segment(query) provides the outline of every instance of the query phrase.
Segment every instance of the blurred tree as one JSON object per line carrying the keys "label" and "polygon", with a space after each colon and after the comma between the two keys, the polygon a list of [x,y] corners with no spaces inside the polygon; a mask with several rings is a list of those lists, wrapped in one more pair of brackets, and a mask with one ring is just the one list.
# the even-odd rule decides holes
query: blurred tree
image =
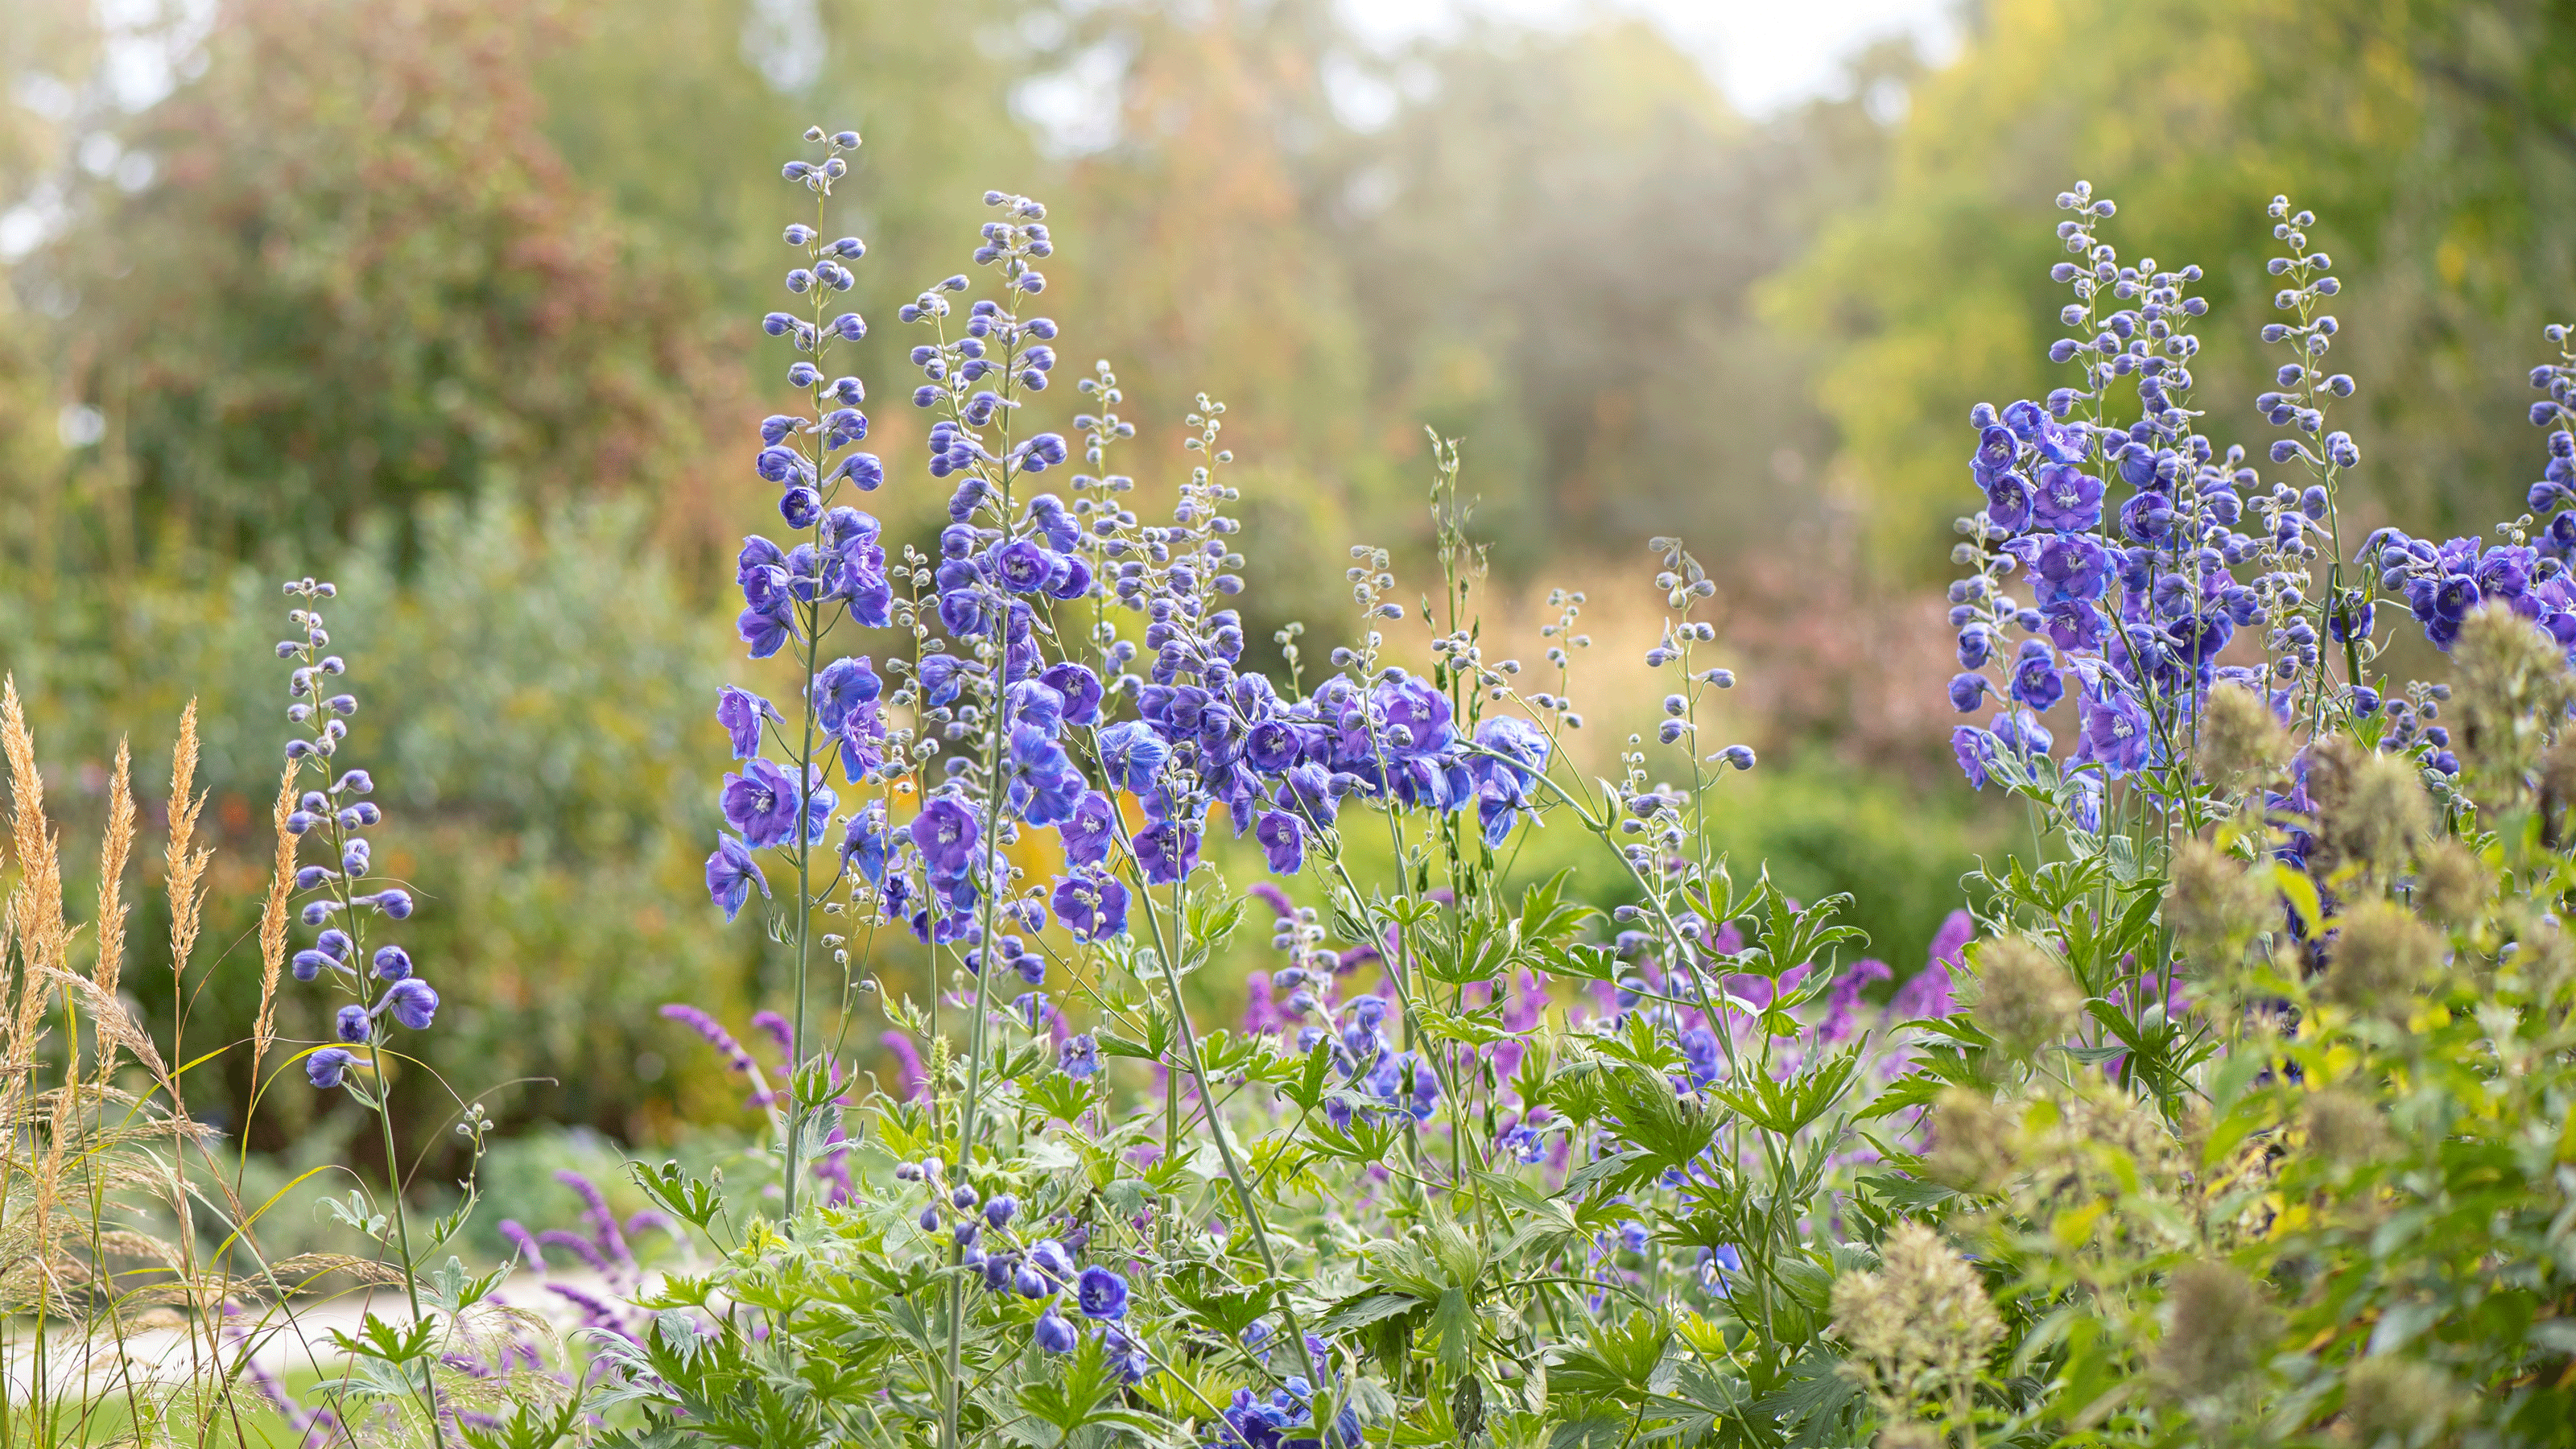
{"label": "blurred tree", "polygon": [[503,479],[543,495],[660,479],[690,454],[692,382],[704,369],[687,278],[634,257],[610,214],[571,180],[545,139],[530,63],[561,32],[562,6],[500,7],[458,0],[232,0],[204,44],[202,73],[92,145],[148,157],[148,171],[81,180],[71,223],[35,264],[37,282],[64,297],[69,370],[81,395],[115,420],[139,528],[239,555],[286,543],[317,552],[370,514]]}
{"label": "blurred tree", "polygon": [[[547,134],[575,180],[613,208],[627,245],[659,271],[690,279],[697,323],[725,370],[726,391],[707,400],[711,452],[660,497],[664,542],[727,547],[775,498],[775,489],[755,478],[742,443],[767,398],[783,406],[788,396],[773,353],[756,347],[758,317],[781,302],[782,225],[808,213],[809,200],[778,177],[806,125],[859,129],[866,141],[831,222],[863,237],[869,249],[849,301],[875,328],[851,355],[855,370],[884,390],[873,412],[877,451],[901,459],[923,431],[905,404],[904,355],[915,340],[894,321],[895,308],[963,264],[986,213],[980,197],[995,188],[1054,198],[1060,172],[1043,158],[1010,102],[1030,50],[1014,26],[1045,7],[1023,0],[984,9],[980,34],[962,35],[953,15],[933,7],[879,0],[664,0],[646,26],[615,4],[585,3],[535,67]],[[944,493],[895,488],[873,500],[895,536],[927,539],[944,520]]]}
{"label": "blurred tree", "polygon": [[[0,265],[8,264],[39,242],[64,205],[61,179],[72,163],[70,151],[83,116],[97,105],[85,80],[96,72],[98,34],[88,7],[73,0],[25,0],[0,27],[0,77],[12,103],[0,104]],[[31,561],[25,545],[57,510],[64,396],[46,355],[47,317],[24,304],[15,288],[0,287],[0,566],[23,571]]]}
{"label": "blurred tree", "polygon": [[[1807,513],[1802,495],[1831,441],[1802,388],[1803,358],[1749,311],[1751,285],[1793,255],[1831,196],[1871,170],[1878,132],[1854,104],[1812,106],[1764,127],[1736,116],[1701,67],[1642,21],[1606,21],[1565,36],[1486,28],[1420,56],[1423,99],[1406,104],[1386,130],[1360,142],[1332,208],[1349,253],[1383,416],[1430,418],[1443,432],[1465,436],[1502,565],[1520,573],[1570,545],[1624,554],[1651,533],[1689,533],[1718,554]],[[1883,55],[1872,62],[1902,77],[1902,61]]]}
{"label": "blurred tree", "polygon": [[1991,0],[1962,58],[1918,87],[1885,191],[1830,226],[1825,240],[1774,285],[1773,316],[1829,348],[1815,387],[1871,500],[1878,556],[1918,580],[1936,572],[1949,544],[1948,519],[1966,508],[1969,405],[2039,395],[2059,379],[2043,358],[2061,293],[2045,275],[2058,258],[2051,198],[2080,175],[2123,206],[2107,234],[2130,257],[2204,266],[2214,309],[2195,394],[2219,433],[2269,438],[2249,404],[2270,377],[2254,335],[2269,317],[2265,202],[2284,191],[2321,218],[2311,234],[2346,278],[2336,362],[2362,385],[2351,425],[2365,457],[2353,483],[2379,509],[2418,531],[2466,531],[2514,514],[2542,455],[2519,422],[2541,323],[2567,313],[2576,213],[2576,15],[2549,0],[2388,0],[2362,6],[2331,0]]}

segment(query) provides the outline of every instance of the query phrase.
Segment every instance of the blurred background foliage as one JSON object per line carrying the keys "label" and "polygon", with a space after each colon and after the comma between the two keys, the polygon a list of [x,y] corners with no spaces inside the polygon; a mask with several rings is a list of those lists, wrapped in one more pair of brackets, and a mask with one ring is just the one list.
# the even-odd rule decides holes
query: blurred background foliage
{"label": "blurred background foliage", "polygon": [[[1634,659],[1654,618],[1645,535],[1681,533],[1723,582],[1723,632],[1745,681],[1730,727],[1767,761],[1729,797],[1729,841],[1801,896],[1857,890],[1873,953],[1911,970],[1977,854],[2015,833],[1946,774],[1946,640],[1933,590],[1966,489],[1967,407],[2048,387],[2052,195],[2080,174],[2123,202],[2123,250],[2206,267],[2217,306],[2198,398],[2219,419],[2253,421],[2266,199],[2289,190],[2341,264],[2369,507],[2456,532],[2514,513],[2539,452],[2518,419],[2542,313],[2569,291],[2576,152],[2576,20],[2547,0],[1984,0],[1961,11],[1961,49],[1933,66],[1902,41],[1859,51],[1829,94],[1753,118],[1654,25],[1600,9],[1545,28],[1476,20],[1394,50],[1361,42],[1329,0],[999,0],[971,11],[886,0],[235,0],[143,5],[15,0],[0,45],[0,660],[29,698],[72,830],[85,830],[120,732],[154,776],[186,697],[203,701],[230,914],[186,984],[142,961],[126,977],[146,1012],[203,1045],[244,1035],[259,994],[252,926],[278,735],[274,575],[320,573],[343,585],[334,625],[367,702],[358,742],[396,808],[382,843],[431,900],[409,936],[448,998],[428,1063],[515,1128],[546,1122],[652,1142],[741,1098],[657,1006],[688,999],[740,1019],[778,991],[751,931],[722,929],[695,884],[725,751],[706,714],[721,681],[786,690],[736,658],[722,560],[771,505],[744,441],[778,383],[753,331],[780,271],[772,239],[795,208],[773,165],[807,122],[859,127],[869,141],[837,222],[869,239],[856,304],[885,325],[862,347],[895,535],[927,540],[946,492],[920,484],[893,307],[963,263],[987,187],[1043,196],[1064,249],[1049,273],[1070,375],[1112,358],[1143,434],[1129,465],[1151,486],[1181,468],[1180,420],[1200,390],[1225,399],[1251,518],[1249,633],[1306,621],[1310,658],[1348,631],[1345,545],[1424,540],[1425,425],[1462,438],[1492,565],[1487,632],[1534,656],[1547,587],[1585,588],[1595,645],[1576,692],[1613,729],[1653,687]],[[255,1148],[315,1140],[291,1091],[251,1127]]]}

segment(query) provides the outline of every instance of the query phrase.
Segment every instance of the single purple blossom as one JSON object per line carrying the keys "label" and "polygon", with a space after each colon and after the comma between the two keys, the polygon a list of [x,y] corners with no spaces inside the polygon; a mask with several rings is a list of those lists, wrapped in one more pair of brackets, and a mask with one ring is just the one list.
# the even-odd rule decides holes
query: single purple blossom
{"label": "single purple blossom", "polygon": [[954,797],[940,796],[927,801],[910,826],[910,837],[935,879],[961,879],[969,869],[980,832],[974,813]]}
{"label": "single purple blossom", "polygon": [[710,855],[705,866],[706,883],[712,900],[723,908],[729,923],[735,919],[755,884],[765,900],[770,898],[770,891],[756,861],[743,841],[724,834],[716,852]]}
{"label": "single purple blossom", "polygon": [[783,719],[769,701],[728,684],[721,689],[715,718],[729,733],[734,759],[750,759],[760,753],[763,718],[783,724]]}

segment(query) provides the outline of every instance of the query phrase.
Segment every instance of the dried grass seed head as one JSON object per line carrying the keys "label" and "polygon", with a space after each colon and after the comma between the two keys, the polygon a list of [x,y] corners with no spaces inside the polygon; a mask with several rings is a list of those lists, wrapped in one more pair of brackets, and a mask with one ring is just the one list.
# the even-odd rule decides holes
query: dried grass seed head
{"label": "dried grass seed head", "polygon": [[2311,863],[2328,874],[2345,865],[2358,865],[2367,873],[2384,878],[2399,870],[2433,825],[2433,811],[2416,766],[2406,759],[2374,752],[2348,737],[2337,735],[2310,746],[2307,788],[2318,817],[2317,845]]}
{"label": "dried grass seed head", "polygon": [[2572,687],[2562,649],[2539,626],[2499,602],[2476,609],[2464,623],[2451,652],[2455,672],[2453,695],[2459,753],[2489,797],[2485,803],[2502,806],[2521,802],[2529,788],[2528,777],[2553,726],[2563,719]]}
{"label": "dried grass seed head", "polygon": [[1879,1363],[1902,1379],[1912,1377],[1911,1369],[1931,1369],[1952,1377],[1971,1372],[2000,1338],[2003,1328],[1976,1269],[1946,1243],[1937,1231],[1909,1220],[1898,1225],[1885,1242],[1879,1271],[1846,1273],[1835,1281],[1831,1301],[1834,1330],[1855,1352]]}

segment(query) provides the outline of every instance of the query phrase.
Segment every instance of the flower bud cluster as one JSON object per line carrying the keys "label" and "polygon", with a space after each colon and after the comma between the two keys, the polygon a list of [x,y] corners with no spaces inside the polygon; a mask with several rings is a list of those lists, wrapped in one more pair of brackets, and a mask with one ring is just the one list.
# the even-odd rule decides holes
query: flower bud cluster
{"label": "flower bud cluster", "polygon": [[417,975],[411,954],[399,944],[385,943],[367,951],[366,919],[407,920],[416,906],[410,890],[375,874],[371,840],[358,833],[382,822],[382,810],[371,798],[374,782],[365,769],[340,769],[334,763],[359,704],[355,694],[338,691],[335,681],[347,672],[342,657],[324,652],[331,642],[318,604],[337,595],[333,584],[308,578],[286,581],[283,592],[299,601],[287,617],[302,636],[279,642],[277,657],[295,663],[289,679],[288,719],[305,731],[287,740],[285,758],[296,777],[310,771],[329,784],[301,792],[285,821],[294,859],[318,843],[325,861],[297,865],[291,886],[304,900],[296,915],[305,927],[318,929],[312,945],[294,952],[290,965],[297,980],[310,983],[326,976],[352,999],[335,1010],[334,1041],[306,1057],[307,1079],[322,1090],[341,1087],[354,1067],[375,1064],[375,1048],[394,1024],[414,1031],[430,1028],[440,1003],[438,992]]}

